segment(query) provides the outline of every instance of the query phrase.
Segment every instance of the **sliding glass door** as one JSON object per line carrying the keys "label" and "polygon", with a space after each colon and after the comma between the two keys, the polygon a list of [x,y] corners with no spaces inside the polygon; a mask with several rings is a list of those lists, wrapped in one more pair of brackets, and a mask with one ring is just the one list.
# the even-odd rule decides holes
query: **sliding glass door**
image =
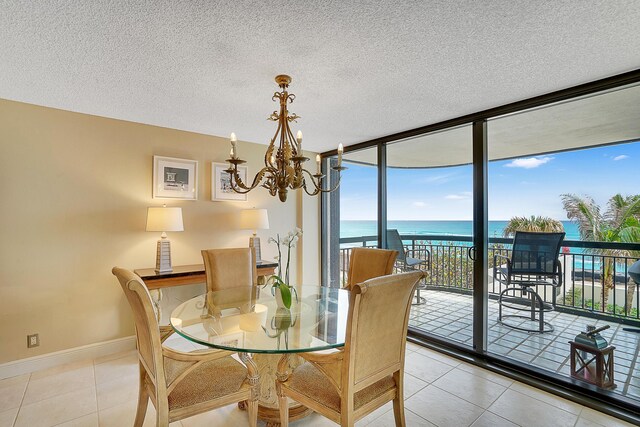
{"label": "sliding glass door", "polygon": [[472,244],[473,216],[472,142],[471,125],[425,135],[388,144],[386,148],[387,168],[387,246],[396,248],[400,240],[403,251],[397,264],[398,271],[419,269],[427,272],[427,277],[420,285],[413,303],[410,321],[411,328],[449,340],[471,346],[473,327],[473,261],[468,257]]}
{"label": "sliding glass door", "polygon": [[[524,366],[530,366],[561,378],[571,378],[571,341],[588,326],[609,327],[600,333],[602,339],[616,347],[612,380],[618,385],[612,392],[640,402],[640,371],[636,367],[640,342],[640,334],[629,330],[629,325],[639,320],[637,286],[629,274],[629,269],[640,258],[640,187],[637,182],[640,151],[640,86],[635,85],[500,117],[488,122],[489,186],[489,223],[492,234],[489,249],[489,313],[488,352]],[[529,230],[548,232],[558,231],[566,233],[557,260],[557,277],[534,277],[537,284],[530,289],[540,298],[535,305],[535,320],[531,319],[530,304],[509,304],[523,296],[521,291],[506,292],[507,283],[500,271],[505,269],[507,258],[513,258],[512,240],[515,232]]]}

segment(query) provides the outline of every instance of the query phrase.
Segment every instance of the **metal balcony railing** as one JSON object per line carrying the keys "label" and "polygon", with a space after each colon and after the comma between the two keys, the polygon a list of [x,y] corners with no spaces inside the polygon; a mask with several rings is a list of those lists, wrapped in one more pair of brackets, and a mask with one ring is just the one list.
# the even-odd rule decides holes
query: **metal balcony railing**
{"label": "metal balcony railing", "polygon": [[[640,254],[640,244],[575,241],[565,240],[560,256],[564,278],[562,287],[556,290],[556,309],[583,316],[598,317],[609,317],[614,316],[619,320],[640,320],[640,299],[638,285],[628,276],[628,268],[640,257],[619,255],[623,253]],[[431,253],[432,263],[425,285],[428,288],[451,292],[471,293],[473,281],[473,262],[468,256],[468,251],[472,244],[472,236],[414,235],[400,235],[406,248],[413,250],[421,250],[428,249]],[[497,298],[503,285],[493,274],[494,255],[498,254],[510,256],[512,238],[489,238],[488,254],[489,258],[489,298]],[[377,236],[340,238],[340,259],[341,281],[345,282],[348,269],[350,248],[357,246],[375,247],[377,243]],[[540,296],[546,301],[551,301],[553,296],[549,293],[554,291],[550,286],[539,287]],[[603,305],[603,277],[606,283],[607,293],[607,302]]]}

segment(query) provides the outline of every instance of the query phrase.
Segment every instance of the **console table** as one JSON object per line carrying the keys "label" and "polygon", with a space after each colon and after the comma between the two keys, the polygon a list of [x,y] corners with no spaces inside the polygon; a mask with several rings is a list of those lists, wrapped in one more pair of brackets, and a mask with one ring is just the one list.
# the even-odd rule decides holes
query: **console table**
{"label": "console table", "polygon": [[[204,264],[192,264],[194,265],[174,266],[172,272],[164,273],[156,273],[154,268],[137,269],[133,272],[138,275],[143,281],[149,290],[163,289],[163,288],[201,283],[206,283],[206,277]],[[258,284],[263,284],[266,277],[273,275],[277,267],[277,263],[263,261],[257,263]]]}
{"label": "console table", "polygon": [[[187,285],[206,283],[206,276],[204,264],[192,264],[194,265],[176,266],[173,267],[173,271],[164,273],[157,273],[154,268],[137,269],[133,272],[140,277],[150,291],[157,291],[152,293],[152,301],[156,308],[157,320],[160,321],[162,311],[160,305],[163,297],[162,290],[166,288]],[[258,279],[257,279],[258,285],[263,285],[268,277],[274,274],[278,264],[273,262],[269,262],[262,261],[256,263]]]}

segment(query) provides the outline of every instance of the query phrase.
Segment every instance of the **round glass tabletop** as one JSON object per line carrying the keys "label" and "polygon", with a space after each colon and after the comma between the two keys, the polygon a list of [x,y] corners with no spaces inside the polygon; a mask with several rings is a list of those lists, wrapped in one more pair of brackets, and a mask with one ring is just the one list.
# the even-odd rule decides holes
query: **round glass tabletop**
{"label": "round glass tabletop", "polygon": [[349,292],[342,289],[314,286],[298,286],[296,298],[294,293],[291,309],[279,308],[270,288],[250,287],[233,288],[212,292],[196,297],[181,304],[171,313],[171,325],[178,334],[192,341],[206,346],[234,351],[252,353],[289,353],[315,351],[344,346],[349,302]]}

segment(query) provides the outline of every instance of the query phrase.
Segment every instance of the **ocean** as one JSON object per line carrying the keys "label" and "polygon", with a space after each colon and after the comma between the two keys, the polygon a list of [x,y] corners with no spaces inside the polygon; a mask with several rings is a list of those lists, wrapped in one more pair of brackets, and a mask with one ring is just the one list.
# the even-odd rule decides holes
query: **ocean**
{"label": "ocean", "polygon": [[[447,236],[456,235],[472,236],[472,221],[455,221],[443,220],[441,221],[388,221],[388,229],[398,229],[400,234],[413,234],[417,235],[426,234],[431,234]],[[345,220],[340,222],[340,237],[354,237],[372,235],[377,235],[377,229],[376,220]],[[488,227],[489,233],[489,237],[503,237],[503,231],[509,221],[489,221]],[[569,221],[561,221],[564,227],[566,234],[565,240],[580,240],[580,235],[577,225]]]}

